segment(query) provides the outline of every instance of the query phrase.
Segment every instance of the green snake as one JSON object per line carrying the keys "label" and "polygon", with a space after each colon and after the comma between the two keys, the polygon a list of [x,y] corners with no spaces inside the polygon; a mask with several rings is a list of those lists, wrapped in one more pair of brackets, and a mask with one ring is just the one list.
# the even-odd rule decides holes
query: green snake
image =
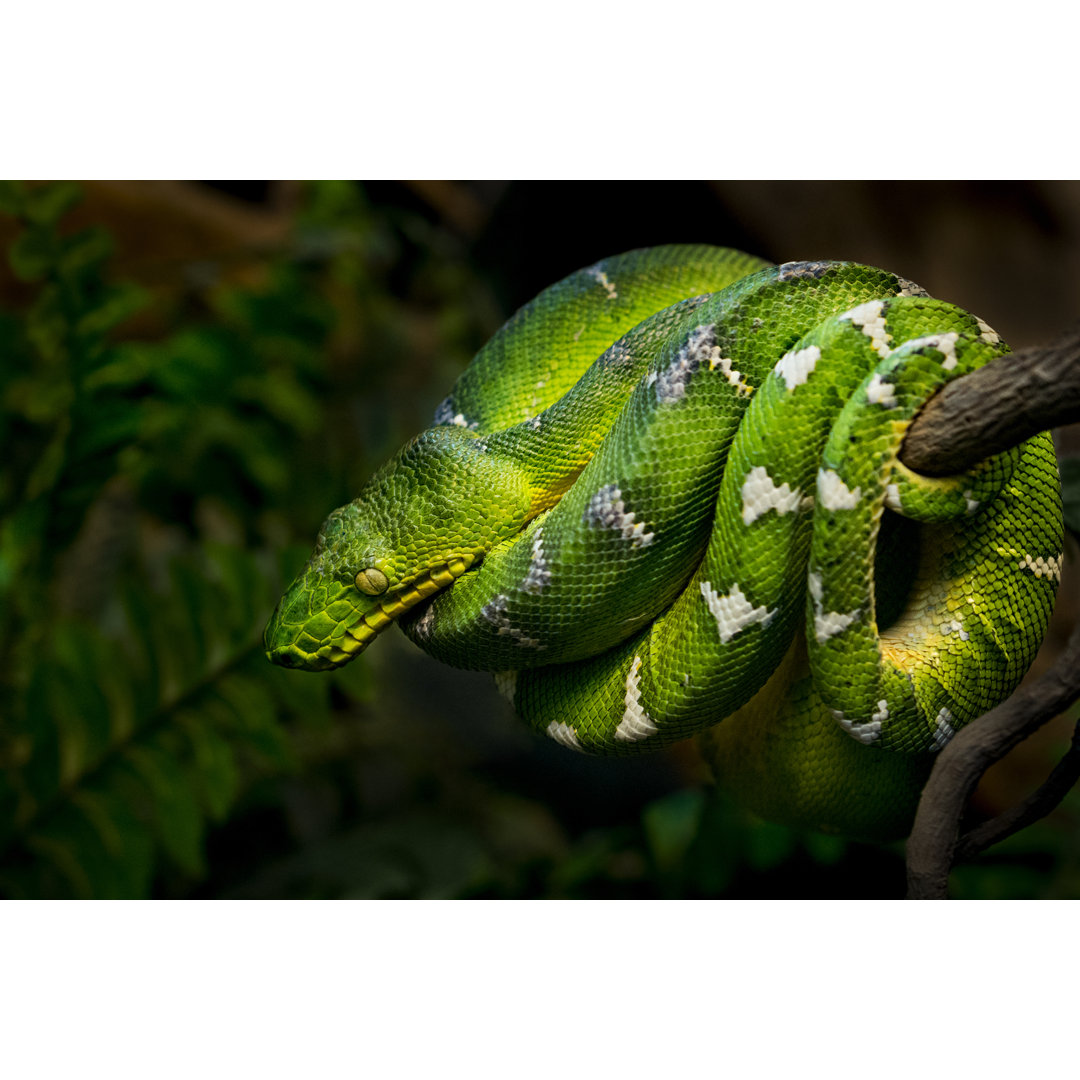
{"label": "green snake", "polygon": [[523,721],[572,750],[634,755],[695,735],[718,783],[764,818],[865,838],[891,838],[905,833],[935,754],[959,728],[1007,697],[1028,668],[1045,633],[1060,577],[1063,543],[1059,477],[1047,432],[956,477],[931,478],[913,473],[898,459],[905,432],[937,389],[1009,350],[986,323],[890,272],[843,261],[790,262],[776,267],[730,249],[670,246],[628,252],[571,274],[520,309],[479,352],[424,430],[372,476],[356,500],[329,514],[307,565],[279,603],[264,633],[268,659],[288,667],[322,671],[348,662],[394,621],[432,657],[459,667],[491,671]]}

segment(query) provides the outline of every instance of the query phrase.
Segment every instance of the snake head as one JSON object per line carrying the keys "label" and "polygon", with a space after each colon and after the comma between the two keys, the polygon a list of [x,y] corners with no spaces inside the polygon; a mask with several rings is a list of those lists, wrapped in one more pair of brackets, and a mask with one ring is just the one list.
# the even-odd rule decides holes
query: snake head
{"label": "snake head", "polygon": [[448,426],[429,429],[407,443],[396,456],[374,474],[354,501],[332,512],[322,525],[312,557],[277,605],[263,635],[267,659],[282,666],[322,671],[340,666],[358,654],[402,613],[447,585],[480,561],[493,546],[517,533],[529,521],[531,500],[528,484],[519,472],[491,455],[484,440],[464,428]]}

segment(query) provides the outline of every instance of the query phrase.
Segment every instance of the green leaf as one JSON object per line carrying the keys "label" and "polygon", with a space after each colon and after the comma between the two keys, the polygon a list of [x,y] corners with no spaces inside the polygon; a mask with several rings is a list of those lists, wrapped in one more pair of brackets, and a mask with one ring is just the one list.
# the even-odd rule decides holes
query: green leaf
{"label": "green leaf", "polygon": [[270,593],[264,570],[250,552],[222,545],[208,547],[210,565],[207,576],[220,590],[215,605],[219,619],[225,621],[239,637],[247,637],[261,632],[265,609]]}
{"label": "green leaf", "polygon": [[140,411],[136,404],[118,397],[98,394],[79,414],[70,449],[71,459],[78,461],[115,452],[132,441],[137,434],[141,418]]}
{"label": "green leaf", "polygon": [[26,322],[26,335],[47,363],[58,365],[66,362],[66,350],[70,327],[58,289],[53,283],[43,288],[28,314]]}
{"label": "green leaf", "polygon": [[55,225],[63,215],[82,199],[81,187],[73,182],[58,182],[27,189],[24,201],[24,212],[29,219],[37,224],[51,226]]}
{"label": "green leaf", "polygon": [[66,459],[66,448],[71,425],[65,419],[58,427],[53,437],[38,460],[27,482],[26,497],[32,500],[55,487],[61,475]]}
{"label": "green leaf", "polygon": [[178,761],[169,753],[156,745],[131,746],[124,754],[125,762],[150,794],[157,836],[165,850],[181,869],[196,876],[204,872],[202,845],[203,821],[197,798],[189,781]]}
{"label": "green leaf", "polygon": [[88,820],[100,840],[112,870],[109,880],[111,894],[105,897],[98,892],[98,898],[136,899],[145,897],[149,892],[154,864],[152,839],[145,826],[138,818],[121,792],[109,791],[83,790],[73,796],[72,803]]}
{"label": "green leaf", "polygon": [[25,185],[18,181],[0,181],[0,212],[10,215],[16,215],[22,212],[25,202]]}
{"label": "green leaf", "polygon": [[110,662],[104,644],[89,626],[59,619],[50,631],[50,649],[57,661],[53,669],[53,697],[64,702],[63,706],[77,711],[85,761],[92,763],[97,760],[111,742],[112,728],[110,705],[98,681],[98,672],[101,666]]}
{"label": "green leaf", "polygon": [[109,288],[93,310],[88,312],[79,319],[76,328],[79,333],[90,336],[105,334],[145,307],[149,300],[149,294],[141,287],[128,283],[122,283]]}
{"label": "green leaf", "polygon": [[791,828],[762,821],[748,828],[746,857],[749,865],[756,872],[773,869],[785,861],[794,851],[797,845],[797,837]]}
{"label": "green leaf", "polygon": [[126,391],[148,381],[152,367],[153,357],[152,351],[138,343],[121,343],[107,352],[103,363],[93,371],[87,374],[83,383],[85,389],[89,392],[107,388],[122,391]]}
{"label": "green leaf", "polygon": [[163,679],[157,653],[152,641],[150,629],[156,618],[157,612],[153,597],[149,595],[148,590],[129,584],[122,591],[122,603],[126,624],[124,638],[127,647],[126,666],[131,675],[131,685],[133,692],[136,715],[143,716],[153,713],[163,698]]}
{"label": "green leaf", "polygon": [[47,522],[47,505],[44,499],[32,500],[28,499],[0,523],[0,596],[20,584],[19,574],[41,549],[43,536]]}
{"label": "green leaf", "polygon": [[710,791],[704,801],[699,830],[692,843],[686,859],[688,881],[703,895],[716,896],[723,894],[730,886],[741,866],[745,837],[745,818],[720,792]]}
{"label": "green leaf", "polygon": [[292,746],[284,729],[278,721],[276,705],[263,679],[238,672],[221,681],[215,688],[215,695],[231,709],[234,719],[231,728],[237,732],[239,745],[256,752],[264,762],[277,768],[286,769],[294,766]]}
{"label": "green leaf", "polygon": [[37,854],[59,874],[59,880],[39,871],[37,882],[26,882],[36,896],[59,898],[69,895],[89,899],[118,899],[145,895],[147,878],[147,838],[116,798],[106,795],[83,793],[55,812],[26,840],[26,849]]}
{"label": "green leaf", "polygon": [[[94,899],[94,883],[85,865],[85,856],[78,838],[61,829],[58,835],[49,835],[48,831],[32,836],[27,842],[27,848],[56,869],[71,891],[70,895],[82,899]],[[43,892],[40,886],[31,885],[26,893],[40,899],[60,899],[68,896],[52,891]],[[92,836],[88,823],[83,827]]]}
{"label": "green leaf", "polygon": [[51,673],[47,664],[39,659],[32,672],[23,701],[24,712],[23,728],[31,744],[28,760],[19,772],[20,783],[29,798],[39,805],[49,802],[57,793],[60,782],[61,754],[58,728],[52,716],[49,700]]}
{"label": "green leaf", "polygon": [[113,644],[109,658],[98,665],[97,673],[98,685],[107,702],[112,740],[115,744],[132,736],[135,730],[137,720],[136,691],[132,684],[135,676]]}
{"label": "green leaf", "polygon": [[193,752],[195,768],[204,802],[211,817],[217,821],[223,821],[234,803],[239,786],[239,776],[234,753],[228,741],[220,735],[210,717],[190,711],[180,721],[190,741]]}
{"label": "green leaf", "polygon": [[64,241],[62,245],[62,253],[58,261],[58,268],[61,273],[73,276],[86,272],[96,267],[110,256],[113,250],[113,241],[108,231],[98,225],[81,231]]}
{"label": "green leaf", "polygon": [[55,238],[51,230],[43,227],[28,227],[19,234],[9,247],[8,256],[11,267],[17,278],[24,282],[33,282],[43,279],[54,265],[57,253]]}
{"label": "green leaf", "polygon": [[822,865],[834,865],[840,862],[846,854],[849,846],[847,840],[840,836],[808,831],[803,838],[803,844],[814,861]]}
{"label": "green leaf", "polygon": [[670,872],[681,864],[698,830],[705,800],[703,792],[695,789],[687,789],[650,803],[643,812],[643,822],[647,843],[657,868],[663,872]]}
{"label": "green leaf", "polygon": [[213,599],[204,587],[204,580],[190,565],[177,561],[170,568],[170,579],[171,585],[170,604],[178,608],[180,631],[187,644],[194,671],[220,663],[223,657],[220,653],[211,657],[208,639],[214,632],[214,621],[212,614],[215,605]]}

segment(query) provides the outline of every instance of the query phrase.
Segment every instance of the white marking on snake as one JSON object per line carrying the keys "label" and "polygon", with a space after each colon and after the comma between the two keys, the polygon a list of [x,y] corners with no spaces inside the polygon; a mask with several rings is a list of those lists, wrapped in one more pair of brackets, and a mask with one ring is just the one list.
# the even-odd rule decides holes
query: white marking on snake
{"label": "white marking on snake", "polygon": [[895,384],[881,378],[879,374],[874,373],[866,389],[867,400],[874,404],[879,404],[888,409],[896,407],[897,401],[895,394]]}
{"label": "white marking on snake", "polygon": [[678,401],[685,397],[687,382],[714,350],[715,334],[712,327],[708,325],[701,325],[690,332],[670,364],[659,374],[655,384],[657,401],[666,404]]}
{"label": "white marking on snake", "polygon": [[809,376],[813,371],[821,355],[820,348],[816,346],[810,346],[802,350],[790,351],[782,356],[774,367],[774,372],[783,379],[789,391],[807,382]]}
{"label": "white marking on snake", "polygon": [[946,635],[950,633],[957,633],[961,641],[965,641],[969,640],[970,636],[968,632],[964,630],[962,624],[957,620],[953,619],[946,623],[943,628]]}
{"label": "white marking on snake", "polygon": [[932,735],[935,744],[931,749],[937,751],[945,747],[956,733],[951,723],[955,719],[947,707],[942,707],[937,716],[935,729]]}
{"label": "white marking on snake", "polygon": [[624,702],[625,708],[624,715],[615,732],[615,738],[624,741],[639,741],[656,733],[658,729],[640,703],[640,678],[639,673],[642,661],[640,657],[635,655],[627,675]]}
{"label": "white marking on snake", "polygon": [[799,508],[802,495],[798,489],[792,489],[787,482],[777,486],[763,466],[755,466],[747,474],[742,487],[742,518],[745,525],[749,525],[770,510],[774,510],[781,516]]}
{"label": "white marking on snake", "polygon": [[499,636],[509,636],[521,647],[541,650],[547,648],[539,640],[528,636],[519,628],[513,626],[507,612],[509,597],[504,594],[499,594],[481,609],[480,616],[496,627]]}
{"label": "white marking on snake", "polygon": [[698,332],[694,330],[669,366],[659,373],[655,385],[655,392],[658,403],[666,404],[673,403],[685,397],[687,381],[700,365],[700,357],[696,356],[695,336]]}
{"label": "white marking on snake", "polygon": [[539,595],[550,582],[551,578],[551,571],[544,557],[543,547],[542,526],[539,526],[534,535],[532,546],[532,552],[529,569],[526,576],[522,582],[521,589],[533,595]]}
{"label": "white marking on snake", "polygon": [[1044,559],[1041,555],[1034,558],[1025,553],[1023,558],[1018,564],[1018,568],[1022,570],[1026,569],[1031,571],[1036,577],[1046,577],[1056,581],[1060,580],[1064,555],[1052,556]]}
{"label": "white marking on snake", "polygon": [[870,338],[871,348],[883,358],[889,355],[890,351],[889,343],[892,339],[886,328],[883,312],[884,302],[880,300],[874,300],[862,304],[839,316],[839,320],[850,320],[852,324],[861,328],[864,334]]}
{"label": "white marking on snake", "polygon": [[720,369],[728,381],[736,390],[741,397],[752,393],[752,389],[740,372],[733,367],[733,360],[722,356],[721,351],[717,346],[711,350],[709,361],[710,370]]}
{"label": "white marking on snake", "polygon": [[567,748],[580,752],[584,752],[576,732],[570,725],[560,722],[552,721],[545,730],[546,735]]}
{"label": "white marking on snake", "polygon": [[515,669],[510,671],[494,672],[494,679],[496,688],[500,695],[513,705],[516,688],[516,684],[518,673]]}
{"label": "white marking on snake", "polygon": [[609,484],[597,491],[591,498],[584,512],[583,519],[586,525],[593,528],[606,528],[621,532],[623,539],[629,541],[633,547],[638,548],[650,545],[654,538],[654,533],[645,531],[645,522],[636,522],[635,513],[626,510],[621,491],[616,484]]}
{"label": "white marking on snake", "polygon": [[877,709],[871,716],[871,721],[882,722],[888,719],[889,715],[888,705],[886,699],[880,699],[877,704]]}
{"label": "white marking on snake", "polygon": [[478,422],[474,422],[470,423],[463,414],[459,412],[452,417],[449,422],[454,425],[468,429],[474,429],[478,427]]}
{"label": "white marking on snake", "polygon": [[814,630],[817,643],[822,644],[830,638],[844,631],[858,618],[861,609],[857,608],[847,613],[834,612],[824,612],[823,597],[823,586],[821,576],[815,572],[808,574],[808,586],[814,608]]}
{"label": "white marking on snake", "polygon": [[897,512],[901,512],[903,508],[898,483],[891,483],[886,485],[884,502],[885,506]]}
{"label": "white marking on snake", "polygon": [[[882,720],[876,719],[863,723],[857,723],[844,717],[842,713],[833,709],[833,715],[843,730],[862,744],[869,745],[881,738]],[[877,718],[878,713],[872,715]]]}
{"label": "white marking on snake", "polygon": [[716,621],[721,643],[725,644],[747,627],[757,624],[767,627],[776,614],[776,610],[770,611],[764,606],[753,606],[747,599],[737,584],[733,585],[730,593],[721,597],[708,581],[701,581],[700,590],[710,610]]}
{"label": "white marking on snake", "polygon": [[963,492],[966,504],[966,509],[968,514],[974,514],[981,504],[979,501],[972,498],[973,492],[969,489]]}
{"label": "white marking on snake", "polygon": [[414,633],[418,636],[425,640],[429,639],[432,632],[434,621],[434,607],[430,604],[427,609],[416,622],[414,628]]}
{"label": "white marking on snake", "polygon": [[609,300],[617,300],[618,296],[615,284],[609,280],[606,272],[600,269],[598,265],[588,269],[589,275],[597,281],[607,292]]}
{"label": "white marking on snake", "polygon": [[527,420],[527,426],[534,431],[539,429],[541,426],[541,420],[540,415],[537,415]]}
{"label": "white marking on snake", "polygon": [[608,348],[599,359],[598,366],[615,370],[633,367],[635,358],[635,351],[620,340]]}
{"label": "white marking on snake", "polygon": [[849,489],[841,478],[835,471],[820,469],[817,478],[817,487],[818,499],[827,510],[833,511],[854,509],[857,505],[861,495],[861,488]]}
{"label": "white marking on snake", "polygon": [[956,331],[937,335],[932,335],[921,338],[913,339],[905,344],[910,348],[930,347],[935,349],[943,355],[942,366],[943,370],[953,370],[957,365],[958,361],[955,351],[955,347],[960,335]]}
{"label": "white marking on snake", "polygon": [[1000,336],[986,323],[981,318],[976,319],[980,333],[980,339],[989,344],[996,344],[1000,342]]}

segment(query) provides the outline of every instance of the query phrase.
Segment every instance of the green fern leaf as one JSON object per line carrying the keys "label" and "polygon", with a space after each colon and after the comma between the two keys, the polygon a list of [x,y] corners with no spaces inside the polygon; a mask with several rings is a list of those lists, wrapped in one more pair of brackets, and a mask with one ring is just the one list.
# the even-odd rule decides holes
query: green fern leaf
{"label": "green fern leaf", "polygon": [[144,744],[128,747],[123,756],[124,763],[145,787],[157,837],[170,858],[183,870],[195,877],[204,871],[202,845],[203,819],[193,787],[175,756],[160,745]]}
{"label": "green fern leaf", "polygon": [[240,777],[233,749],[228,740],[220,734],[207,709],[201,714],[189,710],[178,721],[190,742],[198,781],[203,801],[211,818],[217,821],[224,821],[235,801],[239,789]]}
{"label": "green fern leaf", "polygon": [[21,211],[29,221],[45,226],[53,226],[82,199],[82,191],[78,184],[71,182],[58,182],[24,189]]}

